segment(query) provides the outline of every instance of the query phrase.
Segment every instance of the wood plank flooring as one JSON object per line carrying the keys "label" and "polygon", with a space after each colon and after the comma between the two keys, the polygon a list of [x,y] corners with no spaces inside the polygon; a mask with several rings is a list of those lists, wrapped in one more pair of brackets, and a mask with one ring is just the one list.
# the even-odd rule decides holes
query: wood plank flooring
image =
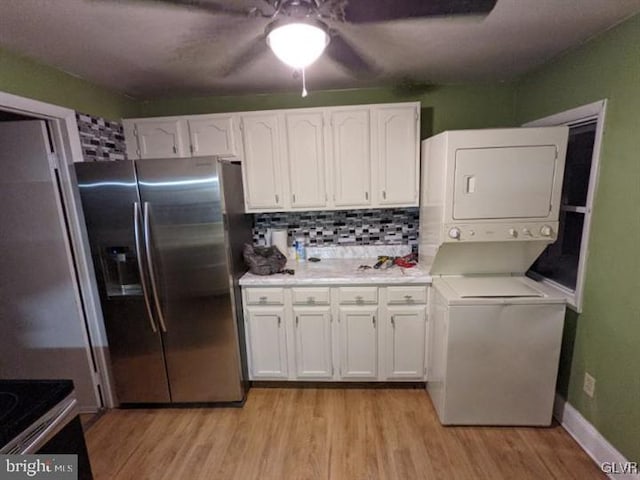
{"label": "wood plank flooring", "polygon": [[592,461],[559,425],[543,428],[441,427],[428,396],[423,389],[389,389],[253,388],[243,408],[128,410],[111,410],[104,415],[85,433],[96,480],[163,479],[207,480],[372,479],[577,479],[582,480],[606,478]]}

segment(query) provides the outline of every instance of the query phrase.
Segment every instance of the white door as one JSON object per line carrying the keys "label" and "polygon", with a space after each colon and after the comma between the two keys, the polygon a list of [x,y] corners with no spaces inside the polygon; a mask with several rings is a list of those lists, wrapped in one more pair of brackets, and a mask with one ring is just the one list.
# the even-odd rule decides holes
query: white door
{"label": "white door", "polygon": [[366,206],[371,204],[371,138],[370,111],[367,107],[363,109],[349,109],[342,111],[338,109],[331,109],[331,131],[333,186],[333,198],[335,207]]}
{"label": "white door", "polygon": [[322,111],[314,113],[286,113],[288,160],[291,190],[291,208],[298,209],[317,208],[326,206],[327,198],[325,176],[325,148],[324,119]]}
{"label": "white door", "polygon": [[405,306],[403,307],[389,307],[385,324],[386,332],[385,338],[386,346],[386,369],[387,377],[393,379],[424,379],[425,357],[426,322],[426,306]]}
{"label": "white door", "polygon": [[554,145],[532,146],[470,149],[461,149],[456,152],[453,209],[454,219],[547,218],[550,212],[557,151]]}
{"label": "white door", "polygon": [[378,186],[377,200],[380,205],[399,206],[418,206],[419,138],[419,114],[416,106],[397,106],[395,107],[376,107],[377,117],[377,124]]}
{"label": "white door", "polygon": [[331,325],[331,318],[330,307],[294,307],[295,350],[297,375],[298,378],[329,378],[333,377],[332,366]]}
{"label": "white door", "polygon": [[188,156],[187,149],[185,144],[186,136],[186,130],[183,120],[147,120],[136,123],[135,130],[137,133],[139,152],[142,159],[151,158],[176,158]]}
{"label": "white door", "polygon": [[191,148],[193,156],[236,156],[237,152],[235,140],[233,121],[233,116],[227,115],[216,115],[214,116],[187,120],[190,138]]}
{"label": "white door", "polygon": [[0,379],[72,379],[81,408],[95,410],[99,406],[96,388],[93,381],[91,354],[71,252],[56,175],[50,164],[51,149],[44,120],[0,123],[0,164],[3,172],[0,181],[0,245],[3,253],[0,257],[0,318],[2,322],[2,333],[0,337]]}
{"label": "white door", "polygon": [[247,335],[248,339],[250,371],[252,379],[268,378],[287,378],[287,359],[286,336],[284,322],[284,308],[261,307],[247,309]]}
{"label": "white door", "polygon": [[340,307],[339,315],[340,321],[340,356],[341,360],[340,373],[342,378],[376,379],[378,358],[377,347],[377,307]]}
{"label": "white door", "polygon": [[243,174],[245,198],[247,209],[255,211],[281,209],[284,205],[281,172],[281,151],[279,122],[277,114],[248,115],[241,118],[242,123],[244,151]]}

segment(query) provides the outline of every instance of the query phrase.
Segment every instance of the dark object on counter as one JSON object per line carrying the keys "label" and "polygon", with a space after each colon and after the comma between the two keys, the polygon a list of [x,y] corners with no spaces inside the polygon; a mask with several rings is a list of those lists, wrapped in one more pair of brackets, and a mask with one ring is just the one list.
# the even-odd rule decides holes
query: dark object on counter
{"label": "dark object on counter", "polygon": [[295,274],[295,270],[291,269],[284,269],[277,273],[284,274],[294,275]]}
{"label": "dark object on counter", "polygon": [[255,247],[249,244],[245,244],[243,252],[244,259],[246,264],[249,268],[250,272],[257,275],[269,275],[277,273],[283,270],[287,261],[286,257],[274,246],[268,247]]}
{"label": "dark object on counter", "polygon": [[386,256],[379,256],[378,258],[378,262],[372,267],[375,269],[379,269],[388,261],[390,257]]}
{"label": "dark object on counter", "polygon": [[312,262],[316,263],[314,262],[319,262],[322,260],[319,258],[315,257],[312,257],[308,258],[308,261]]}

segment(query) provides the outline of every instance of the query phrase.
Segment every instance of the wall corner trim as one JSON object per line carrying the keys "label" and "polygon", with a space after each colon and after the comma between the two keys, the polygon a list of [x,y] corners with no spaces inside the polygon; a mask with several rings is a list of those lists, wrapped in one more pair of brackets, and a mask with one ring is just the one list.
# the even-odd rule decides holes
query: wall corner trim
{"label": "wall corner trim", "polygon": [[[553,415],[561,425],[574,439],[580,446],[595,462],[599,468],[604,464],[614,465],[618,471],[622,471],[622,465],[631,463],[597,431],[595,427],[584,418],[577,409],[576,409],[562,397],[556,393]],[[607,476],[614,480],[640,480],[640,473],[612,473]]]}

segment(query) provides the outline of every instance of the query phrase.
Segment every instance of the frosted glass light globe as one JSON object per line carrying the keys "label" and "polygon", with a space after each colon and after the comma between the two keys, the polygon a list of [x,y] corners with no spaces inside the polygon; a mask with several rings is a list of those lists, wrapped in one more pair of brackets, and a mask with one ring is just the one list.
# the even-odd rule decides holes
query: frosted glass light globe
{"label": "frosted glass light globe", "polygon": [[267,36],[267,43],[276,56],[284,63],[295,69],[304,69],[313,63],[321,56],[329,42],[329,37],[326,31],[318,26],[306,23],[289,23],[277,27],[270,31]]}

